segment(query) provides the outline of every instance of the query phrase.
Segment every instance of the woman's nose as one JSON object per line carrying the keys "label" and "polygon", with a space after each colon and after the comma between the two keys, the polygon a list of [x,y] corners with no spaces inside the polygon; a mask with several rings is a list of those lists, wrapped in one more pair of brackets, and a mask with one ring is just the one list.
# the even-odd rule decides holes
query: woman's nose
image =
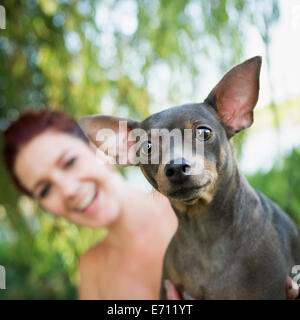
{"label": "woman's nose", "polygon": [[78,192],[79,186],[79,182],[75,177],[71,177],[67,175],[57,174],[56,173],[55,179],[58,186],[62,195],[67,198],[73,198]]}
{"label": "woman's nose", "polygon": [[77,181],[71,180],[67,180],[64,184],[63,188],[62,189],[62,193],[68,198],[73,198],[78,192],[79,187],[79,183]]}

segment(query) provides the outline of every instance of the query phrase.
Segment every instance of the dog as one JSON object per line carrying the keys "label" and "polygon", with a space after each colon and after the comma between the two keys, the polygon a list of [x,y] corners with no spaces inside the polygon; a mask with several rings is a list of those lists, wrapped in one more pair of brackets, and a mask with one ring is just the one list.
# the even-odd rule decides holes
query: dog
{"label": "dog", "polygon": [[[287,276],[291,274],[292,267],[300,263],[300,231],[286,213],[260,192],[253,189],[239,170],[234,154],[231,139],[234,135],[250,126],[253,121],[253,110],[257,102],[259,93],[259,78],[261,66],[261,57],[256,56],[232,68],[211,91],[203,103],[195,103],[173,107],[150,116],[141,122],[129,119],[98,115],[83,117],[79,123],[86,135],[98,146],[119,145],[113,156],[126,165],[133,164],[138,165],[152,186],[168,198],[178,219],[178,228],[169,245],[165,256],[161,289],[161,298],[166,300],[166,292],[163,284],[165,279],[172,281],[180,292],[185,292],[197,299],[286,299],[285,290]],[[183,133],[187,128],[191,130],[192,152],[198,143],[202,144],[204,151],[200,154],[184,153],[178,156],[174,140],[167,151],[162,146],[161,139],[150,140],[150,131],[154,129],[158,132],[166,129],[170,131],[176,129]],[[139,161],[133,162],[142,152],[148,159],[154,149],[159,150],[160,154],[158,163],[143,163]],[[101,139],[97,139],[97,132],[104,128],[117,135],[119,139],[106,139],[105,144]],[[129,135],[136,129],[143,130],[148,135],[145,143]],[[118,130],[121,121],[126,121],[127,126],[125,130]],[[169,162],[161,161],[167,153]],[[124,146],[128,147],[125,155]],[[133,143],[138,147],[132,148]]]}

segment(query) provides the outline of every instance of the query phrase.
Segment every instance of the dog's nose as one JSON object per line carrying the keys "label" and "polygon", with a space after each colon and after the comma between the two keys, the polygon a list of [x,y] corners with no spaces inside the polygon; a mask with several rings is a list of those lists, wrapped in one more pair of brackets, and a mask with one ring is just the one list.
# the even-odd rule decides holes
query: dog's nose
{"label": "dog's nose", "polygon": [[169,163],[171,164],[167,164],[164,169],[165,174],[169,181],[173,183],[181,183],[188,179],[191,174],[191,164],[183,158],[175,160],[174,160]]}

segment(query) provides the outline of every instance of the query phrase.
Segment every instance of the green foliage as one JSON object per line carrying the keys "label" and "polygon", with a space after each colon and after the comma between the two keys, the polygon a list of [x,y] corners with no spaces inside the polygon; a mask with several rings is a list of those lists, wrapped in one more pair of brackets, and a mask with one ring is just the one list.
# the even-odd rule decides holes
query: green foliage
{"label": "green foliage", "polygon": [[44,212],[35,205],[33,201],[23,195],[19,200],[18,207],[19,205],[21,217],[26,225],[27,229],[23,226],[22,232],[17,233],[18,228],[13,228],[5,220],[5,214],[11,214],[11,210],[5,213],[5,208],[13,209],[6,206],[0,206],[1,231],[0,236],[1,245],[0,250],[0,263],[6,267],[6,284],[7,290],[0,290],[0,299],[75,299],[77,296],[77,282],[78,278],[77,269],[78,258],[84,252],[94,243],[98,242],[105,234],[105,230],[93,230],[86,228],[79,228],[69,223],[62,219],[56,219]]}
{"label": "green foliage", "polygon": [[289,155],[283,160],[281,164],[277,165],[267,173],[260,172],[248,177],[248,179],[251,185],[262,192],[276,203],[294,219],[300,227],[300,171],[300,149],[293,149]]}
{"label": "green foliage", "polygon": [[[191,82],[198,79],[202,66],[199,62],[203,59],[212,59],[224,69],[239,61],[243,52],[244,31],[247,26],[267,17],[273,21],[278,19],[278,12],[272,9],[276,3],[264,4],[257,0],[248,4],[241,0],[187,1],[177,0],[129,1],[105,0],[100,1],[72,0],[68,1],[42,0],[25,1],[7,0],[1,4],[6,8],[7,20],[7,29],[0,32],[0,58],[4,63],[0,63],[0,130],[6,128],[9,121],[17,117],[19,111],[28,107],[38,108],[47,106],[56,109],[66,110],[75,116],[100,112],[106,97],[110,97],[113,105],[112,112],[118,112],[118,107],[123,106],[129,114],[139,117],[146,117],[151,100],[147,88],[151,71],[156,64],[167,63],[172,73],[179,72],[186,75]],[[122,10],[127,7],[131,8],[130,21],[134,26],[129,30],[122,25]],[[185,89],[178,88],[178,84],[170,83],[170,93]],[[255,4],[260,4],[258,11]]]}
{"label": "green foliage", "polygon": [[[159,103],[149,92],[150,79],[156,78],[158,71],[157,66],[166,65],[171,75],[167,90],[168,101],[177,102],[177,98],[186,93],[186,83],[191,83],[195,92],[199,86],[199,80],[203,66],[202,61],[214,61],[222,72],[234,63],[239,62],[243,54],[244,32],[250,24],[256,25],[256,21],[262,18],[272,22],[278,20],[278,12],[273,13],[277,1],[263,2],[256,0],[249,2],[239,0],[188,1],[178,0],[101,0],[33,0],[29,1],[5,0],[0,3],[6,8],[6,30],[0,30],[0,131],[4,131],[12,120],[16,119],[20,111],[27,108],[48,108],[64,110],[75,117],[83,115],[102,112],[142,118],[149,114],[149,106]],[[7,291],[0,291],[0,297],[5,299],[16,298],[76,298],[76,265],[79,255],[104,235],[103,230],[95,231],[75,227],[62,220],[57,221],[43,212],[28,199],[20,196],[14,189],[0,159],[0,262],[7,270]],[[0,138],[0,152],[3,143]]]}

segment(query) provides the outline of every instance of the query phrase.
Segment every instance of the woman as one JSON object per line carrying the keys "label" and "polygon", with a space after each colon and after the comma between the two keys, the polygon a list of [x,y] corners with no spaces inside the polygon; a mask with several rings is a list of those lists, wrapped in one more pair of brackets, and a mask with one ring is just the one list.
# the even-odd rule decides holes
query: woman
{"label": "woman", "polygon": [[44,110],[42,111],[26,111],[5,133],[4,159],[9,172],[17,187],[24,193],[35,198],[48,211],[57,216],[63,217],[78,225],[96,228],[105,227],[109,229],[107,237],[88,251],[81,257],[79,265],[80,278],[79,297],[83,299],[158,299],[163,256],[168,243],[176,228],[176,219],[166,199],[156,193],[147,194],[131,187],[113,167],[109,164],[105,155],[100,159],[95,157],[95,147],[91,145],[78,126],[76,122],[63,113],[55,111]]}
{"label": "woman", "polygon": [[[79,264],[80,281],[79,294],[80,299],[158,299],[163,257],[168,243],[176,229],[177,221],[167,200],[157,192],[146,194],[130,186],[114,168],[109,164],[105,155],[98,152],[98,157],[95,156],[95,147],[91,145],[74,120],[62,112],[45,110],[24,112],[10,127],[5,133],[4,159],[8,170],[16,186],[24,193],[36,199],[48,211],[57,216],[61,216],[78,225],[93,227],[107,227],[109,231],[105,239],[86,252],[81,258]],[[179,295],[172,283],[168,283],[169,298],[178,299]],[[296,292],[286,291],[292,299]]]}

